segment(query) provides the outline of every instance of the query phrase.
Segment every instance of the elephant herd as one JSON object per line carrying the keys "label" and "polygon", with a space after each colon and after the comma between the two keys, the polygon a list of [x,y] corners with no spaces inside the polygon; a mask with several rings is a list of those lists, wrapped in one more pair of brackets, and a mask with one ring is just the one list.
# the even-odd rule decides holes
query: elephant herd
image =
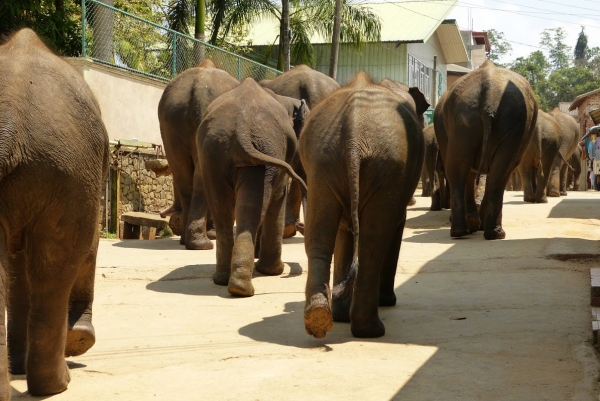
{"label": "elephant herd", "polygon": [[[375,84],[365,72],[358,72],[348,85],[341,87],[332,79],[304,65],[296,67],[272,80],[240,82],[208,60],[182,73],[166,86],[157,111],[166,154],[173,176],[175,203],[163,212],[187,249],[205,250],[213,248],[212,238],[217,240],[215,284],[226,286],[233,296],[253,296],[252,274],[254,269],[266,275],[282,274],[282,238],[303,232],[308,263],[304,317],[306,332],[318,338],[324,337],[335,321],[349,323],[354,337],[376,338],[385,334],[377,307],[396,305],[394,284],[407,210],[423,172],[431,178],[432,211],[451,207],[451,237],[461,237],[483,229],[485,239],[503,239],[502,214],[503,192],[515,170],[521,174],[526,202],[541,202],[566,191],[567,168],[577,148],[577,127],[568,115],[539,111],[534,93],[525,79],[490,62],[463,77],[444,94],[435,108],[435,124],[424,128],[423,113],[430,105],[421,91],[387,80]],[[28,389],[32,395],[48,395],[66,390],[70,375],[63,357],[84,354],[96,341],[91,319],[95,265],[98,245],[99,201],[108,168],[108,139],[97,103],[84,80],[65,62],[51,53],[31,30],[24,29],[0,45],[0,266],[0,334],[8,339],[0,345],[0,400],[10,399],[9,375],[26,373]],[[478,184],[484,194],[479,207],[475,201]],[[334,283],[330,286],[332,258]]]}

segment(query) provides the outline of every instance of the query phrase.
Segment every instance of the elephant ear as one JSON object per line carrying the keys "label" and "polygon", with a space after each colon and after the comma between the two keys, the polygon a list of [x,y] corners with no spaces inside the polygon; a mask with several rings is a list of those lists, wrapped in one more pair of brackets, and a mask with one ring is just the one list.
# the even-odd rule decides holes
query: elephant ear
{"label": "elephant ear", "polygon": [[428,100],[424,94],[420,90],[418,87],[410,87],[408,91],[411,96],[415,102],[416,106],[416,111],[418,116],[422,116],[425,111],[431,106]]}
{"label": "elephant ear", "polygon": [[296,134],[297,138],[299,138],[302,129],[307,116],[308,116],[309,110],[305,100],[303,98],[298,105],[294,105],[293,118],[293,122],[294,130]]}

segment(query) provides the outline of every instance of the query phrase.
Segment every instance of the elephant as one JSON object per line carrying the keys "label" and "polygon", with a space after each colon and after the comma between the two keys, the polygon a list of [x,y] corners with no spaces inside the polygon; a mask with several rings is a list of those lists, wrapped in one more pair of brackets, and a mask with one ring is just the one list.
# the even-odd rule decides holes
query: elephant
{"label": "elephant", "polygon": [[580,184],[581,168],[581,163],[582,151],[580,146],[577,147],[570,160],[569,159],[569,163],[572,168],[568,172],[567,185],[567,189],[575,191],[579,191]]}
{"label": "elephant", "polygon": [[[550,196],[567,196],[567,171],[572,168],[567,161],[571,158],[576,149],[577,149],[580,135],[579,126],[576,120],[568,114],[563,112],[556,106],[549,114],[555,118],[561,128],[562,136],[559,153],[555,161],[549,192]],[[557,174],[559,177],[557,180]],[[559,184],[557,188],[557,183]]]}
{"label": "elephant", "polygon": [[[450,237],[462,237],[482,229],[486,240],[506,238],[502,225],[502,207],[504,190],[512,172],[519,163],[534,132],[538,109],[536,97],[529,83],[519,74],[497,66],[488,59],[480,68],[463,76],[442,96],[436,107],[434,115],[436,137],[440,147],[443,163],[451,189],[452,219]],[[479,211],[474,200],[474,190],[481,174],[487,174],[484,196]]]}
{"label": "elephant", "polygon": [[421,182],[422,188],[421,197],[430,197],[432,194],[432,183],[429,178],[425,165],[424,164],[421,174]]}
{"label": "elephant", "polygon": [[[321,101],[341,86],[334,79],[306,65],[299,65],[272,80],[262,80],[258,83],[265,88],[269,89],[280,95],[306,101],[309,111]],[[288,238],[294,236],[297,230],[303,233],[303,225],[300,221],[300,208],[302,201],[300,187],[297,182],[292,181],[289,188],[289,193],[286,202],[286,219],[284,233],[284,238]],[[305,178],[303,170],[299,160],[295,160],[292,164],[295,170],[301,177]]]}
{"label": "elephant", "polygon": [[540,109],[538,115],[534,133],[519,164],[518,168],[522,181],[522,185],[524,193],[524,201],[532,203],[548,203],[546,194],[552,168],[558,155],[561,144],[561,129],[554,117]]}
{"label": "elephant", "polygon": [[[237,87],[217,98],[206,110],[205,116],[197,131],[196,141],[200,164],[194,175],[194,188],[203,188],[206,194],[196,191],[192,200],[192,208],[199,207],[199,213],[206,213],[206,202],[200,201],[205,198],[212,213],[217,231],[217,253],[216,271],[213,277],[214,284],[228,286],[229,293],[235,296],[248,297],[254,295],[252,280],[253,268],[266,275],[280,275],[283,271],[281,253],[287,178],[286,172],[305,188],[305,184],[289,165],[297,151],[297,141],[290,118],[284,106],[252,79],[248,78]],[[259,229],[261,233],[258,260],[254,265],[255,246]],[[233,231],[234,219],[236,223],[235,237]]]}
{"label": "elephant", "polygon": [[[406,217],[406,208],[418,184],[424,157],[424,139],[421,126],[414,113],[399,96],[388,89],[373,83],[366,73],[358,72],[349,85],[333,93],[312,110],[300,137],[299,148],[301,160],[307,174],[308,196],[305,227],[305,247],[308,258],[308,275],[305,294],[304,322],[307,333],[321,339],[333,326],[333,321],[350,321],[351,331],[354,337],[372,338],[384,335],[385,328],[378,316],[378,306],[395,306],[394,281]],[[329,288],[332,253],[334,261],[333,292]]]}
{"label": "elephant", "polygon": [[430,124],[423,130],[425,143],[425,154],[424,169],[431,184],[431,191],[430,195],[432,201],[430,211],[437,211],[450,208],[449,201],[449,188],[447,188],[444,168],[435,134],[434,124]]}
{"label": "elephant", "polygon": [[511,176],[506,186],[505,190],[510,191],[521,191],[522,189],[522,182],[521,177],[518,171],[518,166],[511,174]]}
{"label": "elephant", "polygon": [[64,357],[84,354],[95,342],[95,332],[92,322],[92,307],[97,250],[99,241],[100,199],[108,171],[109,139],[102,120],[99,106],[90,89],[77,71],[47,48],[31,29],[21,29],[0,46],[0,331],[3,337],[0,347],[0,399],[9,400],[11,392],[9,372],[14,375],[25,374],[29,393],[38,397],[65,391],[71,378]]}
{"label": "elephant", "polygon": [[162,217],[170,216],[174,233],[181,235],[180,242],[186,249],[199,250],[208,250],[214,247],[207,234],[207,216],[198,214],[198,210],[190,207],[192,197],[197,192],[202,192],[201,188],[194,187],[194,172],[197,164],[196,131],[205,114],[208,105],[220,95],[238,86],[239,82],[227,72],[217,68],[211,59],[206,59],[197,67],[191,68],[181,73],[167,85],[159,102],[158,113],[161,135],[164,144],[166,156],[173,174],[174,202],[171,207],[161,212]]}

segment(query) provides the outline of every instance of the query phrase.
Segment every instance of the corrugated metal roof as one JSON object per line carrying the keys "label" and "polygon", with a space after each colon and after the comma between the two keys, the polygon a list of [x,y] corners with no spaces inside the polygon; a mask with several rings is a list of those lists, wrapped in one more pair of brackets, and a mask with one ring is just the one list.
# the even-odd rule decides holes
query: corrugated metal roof
{"label": "corrugated metal roof", "polygon": [[571,104],[570,102],[559,102],[559,109],[563,112],[571,115],[577,118],[578,116],[578,112],[575,110],[569,110],[569,108]]}
{"label": "corrugated metal roof", "polygon": [[454,63],[467,62],[469,61],[467,52],[458,27],[455,20],[446,20],[437,28],[436,32],[441,45],[447,63]]}
{"label": "corrugated metal roof", "polygon": [[[380,17],[382,23],[381,42],[393,42],[424,43],[435,33],[438,27],[454,8],[458,4],[458,0],[439,1],[433,2],[411,0],[413,1],[404,1],[380,3],[363,3],[364,7],[369,7],[373,13]],[[249,37],[254,45],[268,45],[274,43],[279,33],[279,22],[269,15],[251,27]],[[320,35],[316,34],[311,37],[312,44],[331,42],[331,38],[324,38]]]}

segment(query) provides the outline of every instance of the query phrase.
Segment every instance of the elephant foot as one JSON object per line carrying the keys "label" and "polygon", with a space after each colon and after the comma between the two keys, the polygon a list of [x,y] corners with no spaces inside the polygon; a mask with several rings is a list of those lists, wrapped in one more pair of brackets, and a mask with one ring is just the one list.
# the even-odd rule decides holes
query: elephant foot
{"label": "elephant foot", "polygon": [[467,214],[467,219],[468,229],[469,233],[473,233],[479,231],[481,226],[481,220],[479,215],[477,214],[469,214],[468,216]]}
{"label": "elephant foot", "polygon": [[26,374],[25,361],[25,352],[16,352],[9,349],[9,370],[12,375],[22,375]]}
{"label": "elephant foot", "polygon": [[470,234],[470,232],[468,229],[464,228],[451,228],[450,234],[452,238],[460,238],[466,236]]}
{"label": "elephant foot", "polygon": [[212,240],[216,240],[217,238],[216,229],[212,228],[212,229],[207,230],[206,234],[209,239]]}
{"label": "elephant foot", "polygon": [[525,194],[523,200],[524,198],[524,202],[532,203],[536,203],[536,200],[534,195],[532,194]]}
{"label": "elephant foot", "polygon": [[546,196],[544,196],[536,198],[536,203],[548,203],[548,200]]}
{"label": "elephant foot", "polygon": [[414,195],[409,202],[407,206],[412,206],[416,204],[416,198],[415,200]]}
{"label": "elephant foot", "polygon": [[567,196],[568,195],[566,191],[560,191],[560,196]]}
{"label": "elephant foot", "polygon": [[391,293],[387,294],[380,292],[379,299],[379,306],[382,307],[391,307],[396,305],[397,301],[396,294],[392,291]]}
{"label": "elephant foot", "polygon": [[283,233],[283,238],[290,238],[296,235],[296,230],[295,223],[289,223],[285,225]]}
{"label": "elephant foot", "polygon": [[505,239],[506,234],[505,233],[501,226],[497,226],[492,230],[485,230],[484,233],[484,238],[487,240],[496,240]]}
{"label": "elephant foot", "polygon": [[185,244],[186,249],[191,250],[209,250],[213,249],[214,245],[208,238],[197,238],[199,239],[195,239],[188,241],[186,241]]}
{"label": "elephant foot", "polygon": [[65,357],[79,356],[83,354],[95,344],[95,331],[91,321],[85,320],[77,321],[74,326],[67,331],[67,337],[65,349]]}
{"label": "elephant foot", "polygon": [[230,271],[219,271],[219,269],[217,269],[213,276],[213,282],[217,285],[223,286],[227,286],[229,282],[230,276]]}
{"label": "elephant foot", "polygon": [[304,229],[305,227],[303,222],[298,221],[295,223],[295,227],[298,232],[300,232],[300,234],[304,236]]}
{"label": "elephant foot", "polygon": [[305,328],[308,334],[313,336],[316,338],[321,338],[325,337],[327,332],[333,328],[333,321],[330,307],[327,298],[322,294],[315,294],[311,299],[304,312],[304,320]]}
{"label": "elephant foot", "polygon": [[280,260],[274,264],[262,264],[260,259],[255,264],[255,270],[265,275],[269,276],[273,276],[282,275],[284,268],[284,263]]}
{"label": "elephant foot", "polygon": [[366,324],[358,324],[353,321],[351,324],[351,331],[353,336],[357,338],[377,338],[383,336],[385,333],[385,328],[383,324],[377,316],[373,321]]}
{"label": "elephant foot", "polygon": [[174,234],[174,235],[178,235],[183,236],[183,224],[182,217],[183,217],[181,212],[174,212],[171,216],[169,220],[169,226]]}
{"label": "elephant foot", "polygon": [[237,277],[231,274],[228,284],[228,291],[231,295],[239,297],[250,297],[254,295],[254,288],[251,281],[251,277]]}
{"label": "elephant foot", "polygon": [[43,365],[42,370],[28,368],[27,377],[27,385],[29,394],[36,396],[43,396],[56,394],[65,391],[70,381],[70,376],[68,368],[65,361],[63,359],[57,368]]}

